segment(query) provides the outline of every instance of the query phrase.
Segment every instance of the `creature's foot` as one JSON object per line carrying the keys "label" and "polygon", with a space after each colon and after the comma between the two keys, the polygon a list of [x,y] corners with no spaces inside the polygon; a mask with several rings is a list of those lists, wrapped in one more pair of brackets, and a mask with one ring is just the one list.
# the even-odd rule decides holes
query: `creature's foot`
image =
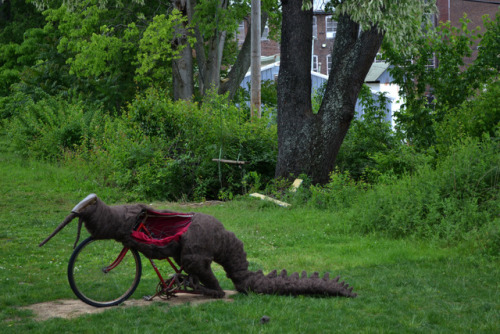
{"label": "creature's foot", "polygon": [[204,295],[211,298],[218,298],[216,299],[222,298],[225,296],[225,292],[222,290],[220,290],[210,289],[203,286],[199,286],[199,291]]}

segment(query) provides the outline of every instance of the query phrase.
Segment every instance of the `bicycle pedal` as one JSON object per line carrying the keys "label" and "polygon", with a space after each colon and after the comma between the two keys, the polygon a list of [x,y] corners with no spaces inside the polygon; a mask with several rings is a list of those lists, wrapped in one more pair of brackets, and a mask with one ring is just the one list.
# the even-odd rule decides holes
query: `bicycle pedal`
{"label": "bicycle pedal", "polygon": [[154,297],[155,296],[143,296],[143,300],[148,301],[152,301]]}

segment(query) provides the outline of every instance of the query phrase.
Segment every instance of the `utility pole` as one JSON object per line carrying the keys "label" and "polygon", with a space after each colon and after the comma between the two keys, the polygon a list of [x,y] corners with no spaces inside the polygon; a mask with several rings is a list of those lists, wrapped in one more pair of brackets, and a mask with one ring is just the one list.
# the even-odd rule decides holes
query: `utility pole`
{"label": "utility pole", "polygon": [[251,113],[251,118],[255,117],[260,118],[261,116],[261,0],[252,0],[251,3],[251,99],[250,103]]}

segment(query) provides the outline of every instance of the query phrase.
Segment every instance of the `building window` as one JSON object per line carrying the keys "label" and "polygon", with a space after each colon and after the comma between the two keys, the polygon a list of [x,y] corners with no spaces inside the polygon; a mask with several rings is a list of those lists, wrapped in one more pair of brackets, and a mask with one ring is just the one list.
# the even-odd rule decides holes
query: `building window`
{"label": "building window", "polygon": [[319,72],[318,60],[318,56],[317,55],[313,55],[312,60],[312,71],[315,72]]}
{"label": "building window", "polygon": [[335,38],[337,27],[337,22],[333,20],[331,16],[327,16],[326,19],[326,34],[329,39]]}
{"label": "building window", "polygon": [[332,57],[331,55],[327,55],[327,75],[329,75],[332,65]]}
{"label": "building window", "polygon": [[436,57],[434,53],[433,53],[429,60],[428,64],[426,66],[427,69],[432,69],[436,68]]}
{"label": "building window", "polygon": [[317,39],[317,17],[315,16],[313,16],[313,38]]}

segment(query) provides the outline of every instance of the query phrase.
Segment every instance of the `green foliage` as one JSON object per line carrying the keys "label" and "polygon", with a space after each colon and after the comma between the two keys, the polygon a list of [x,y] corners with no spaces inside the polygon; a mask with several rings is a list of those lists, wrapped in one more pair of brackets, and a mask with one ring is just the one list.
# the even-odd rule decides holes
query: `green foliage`
{"label": "green foliage", "polygon": [[[264,107],[262,114],[265,115],[267,110],[269,114],[276,114],[275,110],[277,106],[277,83],[273,80],[265,80],[261,82],[261,102]],[[241,104],[243,108],[245,108],[249,111],[250,98],[250,94],[251,90],[250,81],[247,84],[247,90],[241,87],[238,89],[234,99],[235,103]]]}
{"label": "green foliage", "polygon": [[399,45],[403,50],[410,51],[414,48],[413,42],[422,35],[422,27],[428,21],[430,16],[437,11],[436,6],[436,1],[420,0],[365,0],[351,1],[331,0],[327,7],[327,11],[331,7],[335,7],[335,15],[349,15],[354,21],[359,23],[362,30],[366,30],[372,27],[376,27],[378,31],[384,34],[386,40],[395,45]]}
{"label": "green foliage", "polygon": [[[172,199],[187,198],[192,199],[217,198],[220,191],[226,194],[238,194],[245,190],[242,184],[245,173],[253,172],[261,175],[263,182],[268,182],[273,175],[276,151],[276,130],[274,126],[268,127],[265,121],[247,122],[248,115],[227,102],[226,97],[213,95],[206,99],[202,105],[187,101],[171,102],[162,91],[149,90],[147,94],[138,97],[125,109],[120,117],[106,117],[98,123],[92,123],[92,129],[84,137],[84,147],[90,150],[79,152],[69,158],[88,160],[93,171],[98,170],[102,182],[125,190],[137,198],[151,198]],[[216,158],[249,162],[241,169],[234,165],[212,162]]]}
{"label": "green foliage", "polygon": [[[135,72],[139,75],[135,78],[139,81],[150,83],[161,82],[171,76],[171,60],[177,58],[181,51],[187,45],[177,45],[173,47],[176,44],[174,40],[179,37],[175,31],[175,26],[187,23],[187,18],[179,11],[174,9],[168,17],[164,15],[155,16],[152,22],[144,32],[142,38],[139,43],[139,51],[137,57],[140,65]],[[188,43],[193,44],[195,39],[188,36]]]}
{"label": "green foliage", "polygon": [[[336,165],[341,173],[347,171],[355,180],[359,180],[364,177],[368,182],[376,181],[368,174],[372,174],[377,165],[373,158],[374,154],[382,155],[386,154],[400,145],[393,133],[390,122],[386,119],[388,99],[383,93],[379,93],[374,97],[368,86],[363,86],[359,96],[360,103],[363,107],[363,114],[353,120],[337,157]],[[385,169],[379,172],[384,173]]]}
{"label": "green foliage", "polygon": [[[230,6],[226,3],[222,2],[219,0],[210,0],[206,1],[201,1],[196,3],[194,12],[193,23],[203,36],[205,40],[209,40],[224,31],[226,31],[231,34],[232,32],[237,31],[238,25],[249,13],[250,9],[248,1],[243,1],[241,0],[232,2]],[[225,3],[225,8],[223,7]]]}
{"label": "green foliage", "polygon": [[60,98],[55,98],[48,96],[40,101],[26,100],[22,105],[22,112],[18,109],[7,126],[7,134],[11,140],[11,144],[16,151],[23,155],[39,159],[56,160],[60,158],[64,150],[73,149],[82,143],[83,134],[85,126],[85,119],[83,107],[80,103],[72,104],[67,102]]}
{"label": "green foliage", "polygon": [[41,89],[50,94],[55,94],[68,89],[68,77],[64,72],[64,64],[65,60],[56,52],[57,41],[60,36],[52,26],[47,25],[44,27],[38,27],[27,29],[24,33],[22,42],[18,43],[11,43],[0,45],[0,78],[4,79],[0,81],[0,96],[6,96],[13,92],[23,92],[33,97],[37,89]]}
{"label": "green foliage", "polygon": [[[386,43],[384,47],[386,57],[394,66],[391,71],[396,83],[400,85],[400,94],[404,97],[405,102],[401,110],[396,116],[397,129],[404,135],[408,142],[420,149],[428,148],[435,144],[437,139],[434,125],[440,123],[448,110],[460,105],[475,95],[478,89],[482,89],[491,82],[497,80],[498,71],[493,68],[492,54],[498,54],[498,44],[493,36],[498,30],[499,18],[492,22],[486,16],[484,25],[489,29],[484,35],[486,40],[480,49],[478,58],[473,64],[468,66],[464,65],[464,59],[472,55],[472,50],[480,35],[477,30],[468,30],[468,21],[465,17],[461,22],[461,28],[453,27],[449,22],[440,24],[436,29],[429,28],[427,34],[416,42],[416,51],[409,57],[404,50]],[[437,67],[428,66],[437,60]]]}
{"label": "green foliage", "polygon": [[462,105],[446,110],[442,122],[435,124],[437,141],[436,146],[437,150],[442,154],[448,154],[449,149],[456,142],[468,137],[482,139],[483,137],[490,138],[498,137],[500,126],[500,83],[498,81],[487,86],[484,91],[473,99],[463,102]]}
{"label": "green foliage", "polygon": [[29,31],[30,29],[42,27],[44,23],[44,19],[41,13],[36,10],[36,7],[24,0],[11,0],[4,3],[0,3],[0,97],[5,96],[9,94],[9,87],[13,84],[19,81],[19,76],[26,64],[20,59],[19,46],[22,42],[26,31]]}
{"label": "green foliage", "polygon": [[[191,199],[217,198],[220,192],[222,197],[228,198],[246,191],[248,179],[245,174],[253,175],[265,184],[273,177],[276,154],[276,128],[268,124],[266,120],[249,121],[247,112],[227,103],[227,97],[211,94],[201,105],[187,101],[172,102],[163,91],[149,90],[146,94],[139,96],[123,110],[121,116],[114,116],[104,113],[99,105],[85,105],[80,102],[67,102],[61,97],[52,97],[48,95],[37,101],[27,99],[25,95],[16,95],[19,100],[11,99],[7,106],[17,106],[6,125],[13,149],[25,155],[41,159],[65,161],[71,165],[76,165],[97,179],[100,184],[116,187],[128,192],[132,198]],[[238,160],[247,162],[242,168],[229,164],[213,162],[212,159]]]}
{"label": "green foliage", "polygon": [[498,145],[494,140],[481,143],[476,140],[467,140],[452,148],[450,155],[439,162],[435,169],[427,165],[421,166],[412,176],[408,175],[398,180],[374,186],[372,191],[358,197],[355,204],[346,212],[346,218],[353,230],[366,233],[377,232],[392,237],[416,236],[421,238],[442,239],[452,241],[463,240],[470,233],[476,233],[490,227],[495,220],[498,210],[498,197],[500,168],[500,157]]}
{"label": "green foliage", "polygon": [[481,36],[481,40],[478,49],[478,55],[476,60],[474,63],[475,70],[479,72],[482,77],[489,78],[493,80],[498,80],[498,74],[500,70],[500,64],[498,60],[498,55],[500,51],[500,39],[497,37],[500,36],[500,14],[497,13],[492,21],[487,15],[483,19],[485,31]]}
{"label": "green foliage", "polygon": [[22,42],[24,33],[27,29],[43,26],[44,23],[44,19],[42,15],[30,1],[22,0],[11,0],[4,3],[0,8],[0,18],[3,18],[0,21],[0,45],[3,44],[13,43],[18,44]]}
{"label": "green foliage", "polygon": [[134,22],[137,18],[134,14],[126,16],[116,14],[123,8],[112,8],[101,7],[98,0],[88,0],[77,3],[73,9],[65,5],[45,11],[47,25],[56,27],[61,36],[57,44],[58,52],[69,66],[69,74],[74,75],[79,79],[71,85],[84,97],[92,101],[98,100],[106,105],[108,109],[117,109],[134,94],[136,85],[133,81],[135,69],[133,63],[136,58],[138,41],[140,37],[140,33]]}
{"label": "green foliage", "polygon": [[354,203],[356,198],[367,185],[362,182],[357,182],[353,179],[348,171],[342,173],[338,170],[336,170],[331,173],[329,182],[323,186],[319,185],[310,187],[311,196],[309,202],[312,205],[317,208],[337,211],[338,210],[350,208],[352,203]]}
{"label": "green foliage", "polygon": [[370,157],[373,162],[371,167],[365,169],[363,177],[366,181],[375,182],[373,181],[384,183],[385,178],[386,179],[396,178],[408,174],[412,174],[419,168],[427,164],[431,164],[434,158],[432,154],[419,152],[415,148],[415,147],[399,143],[389,150],[382,150],[371,154]]}

